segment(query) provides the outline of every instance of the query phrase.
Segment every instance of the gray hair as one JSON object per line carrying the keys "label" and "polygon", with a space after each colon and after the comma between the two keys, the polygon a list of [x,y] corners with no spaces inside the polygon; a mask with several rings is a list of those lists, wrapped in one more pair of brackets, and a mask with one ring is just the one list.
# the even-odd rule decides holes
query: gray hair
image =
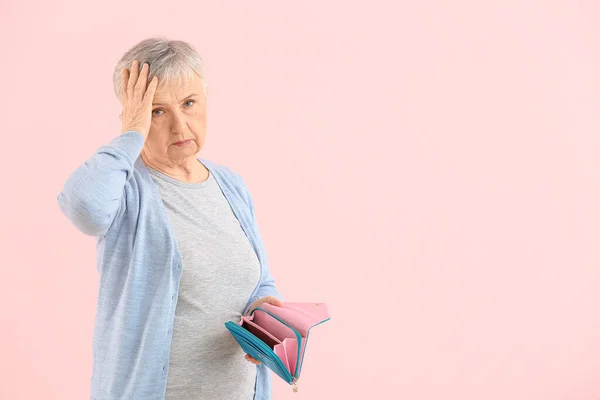
{"label": "gray hair", "polygon": [[120,99],[120,77],[121,71],[125,68],[130,69],[133,61],[138,59],[140,70],[144,63],[149,63],[148,80],[149,83],[154,76],[157,76],[160,84],[164,81],[181,81],[185,84],[196,74],[201,78],[206,96],[206,89],[203,60],[192,45],[183,41],[175,40],[170,40],[162,36],[155,36],[150,38],[143,40],[132,47],[124,54],[115,67],[113,75],[113,81],[114,91],[118,99]]}

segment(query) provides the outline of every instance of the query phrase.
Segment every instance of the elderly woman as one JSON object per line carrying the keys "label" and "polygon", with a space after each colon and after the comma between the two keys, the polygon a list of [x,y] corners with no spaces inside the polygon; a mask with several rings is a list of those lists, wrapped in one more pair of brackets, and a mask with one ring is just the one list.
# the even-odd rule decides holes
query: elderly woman
{"label": "elderly woman", "polygon": [[117,64],[114,75],[115,92],[122,103],[122,133],[97,151],[71,174],[57,198],[61,210],[79,231],[96,238],[98,271],[100,280],[93,339],[93,371],[91,379],[91,400],[271,399],[271,376],[266,366],[244,353],[223,324],[229,320],[235,321],[265,301],[280,307],[281,299],[269,270],[267,258],[257,225],[252,199],[240,175],[229,168],[197,156],[205,142],[207,93],[201,59],[193,47],[184,42],[155,37],[141,42],[129,50]]}

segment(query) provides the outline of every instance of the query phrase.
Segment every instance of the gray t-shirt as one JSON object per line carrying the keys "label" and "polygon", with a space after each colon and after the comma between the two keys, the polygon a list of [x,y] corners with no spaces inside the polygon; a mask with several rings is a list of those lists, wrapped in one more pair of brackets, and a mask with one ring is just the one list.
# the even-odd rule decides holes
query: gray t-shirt
{"label": "gray t-shirt", "polygon": [[256,366],[245,360],[243,351],[223,324],[227,321],[238,321],[260,277],[260,267],[258,258],[213,175],[209,172],[208,180],[197,183],[179,181],[151,168],[147,168],[158,187],[183,260],[182,272],[175,315],[167,381],[166,400],[243,400],[252,400],[254,395],[256,374]]}

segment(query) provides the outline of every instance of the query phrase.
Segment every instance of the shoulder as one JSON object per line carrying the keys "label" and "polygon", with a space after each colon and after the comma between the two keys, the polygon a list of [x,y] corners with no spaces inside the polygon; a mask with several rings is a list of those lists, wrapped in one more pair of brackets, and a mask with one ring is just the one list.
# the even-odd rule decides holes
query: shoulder
{"label": "shoulder", "polygon": [[199,159],[213,174],[221,182],[225,184],[245,201],[249,207],[252,207],[250,195],[249,191],[241,174],[230,167],[201,157]]}
{"label": "shoulder", "polygon": [[234,170],[230,167],[220,163],[200,157],[199,160],[210,170],[213,175],[218,175],[225,183],[233,185],[245,185],[241,174]]}

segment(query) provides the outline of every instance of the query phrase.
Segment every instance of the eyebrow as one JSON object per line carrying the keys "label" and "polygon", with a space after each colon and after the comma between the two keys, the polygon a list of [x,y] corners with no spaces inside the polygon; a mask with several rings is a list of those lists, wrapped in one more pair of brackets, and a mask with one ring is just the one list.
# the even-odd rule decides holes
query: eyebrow
{"label": "eyebrow", "polygon": [[[195,96],[199,96],[197,94],[193,93],[192,93],[182,100],[182,102],[184,102],[190,98]],[[166,105],[163,103],[152,103],[153,107],[155,105]]]}

